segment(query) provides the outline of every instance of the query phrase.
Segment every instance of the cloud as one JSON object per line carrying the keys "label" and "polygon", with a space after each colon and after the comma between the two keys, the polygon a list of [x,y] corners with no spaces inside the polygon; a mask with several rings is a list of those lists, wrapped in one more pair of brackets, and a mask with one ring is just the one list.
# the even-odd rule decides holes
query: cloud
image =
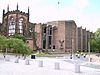
{"label": "cloud", "polygon": [[87,8],[85,7],[89,6],[89,0],[73,0],[73,5],[80,8]]}

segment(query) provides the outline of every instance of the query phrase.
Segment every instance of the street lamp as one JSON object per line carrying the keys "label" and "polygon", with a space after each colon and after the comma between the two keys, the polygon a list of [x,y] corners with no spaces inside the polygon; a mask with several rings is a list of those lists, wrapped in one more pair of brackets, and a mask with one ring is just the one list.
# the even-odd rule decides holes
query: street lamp
{"label": "street lamp", "polygon": [[88,49],[89,59],[89,63],[91,61],[90,54],[90,42],[88,40]]}
{"label": "street lamp", "polygon": [[72,46],[70,58],[71,60],[73,57],[73,47],[74,39],[71,39],[71,44]]}
{"label": "street lamp", "polygon": [[53,46],[54,42],[53,41],[54,33],[53,29],[54,31],[54,25],[52,25],[52,50],[54,53]]}

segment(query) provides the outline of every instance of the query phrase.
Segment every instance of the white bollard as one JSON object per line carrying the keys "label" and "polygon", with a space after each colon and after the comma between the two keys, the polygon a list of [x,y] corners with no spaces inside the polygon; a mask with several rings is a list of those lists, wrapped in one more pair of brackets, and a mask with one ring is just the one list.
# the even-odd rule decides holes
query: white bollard
{"label": "white bollard", "polygon": [[60,69],[60,63],[56,62],[55,63],[55,69],[58,70]]}
{"label": "white bollard", "polygon": [[64,56],[62,57],[65,59],[68,57]]}
{"label": "white bollard", "polygon": [[75,73],[80,73],[80,66],[77,62],[75,65]]}
{"label": "white bollard", "polygon": [[15,63],[19,63],[19,59],[18,57],[15,59]]}
{"label": "white bollard", "polygon": [[92,62],[92,58],[90,58],[90,62]]}
{"label": "white bollard", "polygon": [[26,65],[30,65],[29,59],[26,59],[25,62]]}
{"label": "white bollard", "polygon": [[43,61],[39,61],[39,67],[43,67]]}
{"label": "white bollard", "polygon": [[6,57],[5,58],[6,61],[10,61],[10,59],[8,56]]}

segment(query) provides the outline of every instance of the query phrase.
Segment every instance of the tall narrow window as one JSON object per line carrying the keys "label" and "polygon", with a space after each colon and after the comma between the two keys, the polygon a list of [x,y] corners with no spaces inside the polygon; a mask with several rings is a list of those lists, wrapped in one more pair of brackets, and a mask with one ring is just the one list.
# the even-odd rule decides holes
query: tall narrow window
{"label": "tall narrow window", "polygon": [[19,21],[19,33],[23,33],[23,18],[20,18]]}
{"label": "tall narrow window", "polygon": [[9,28],[9,36],[15,34],[15,21],[13,17],[10,19]]}

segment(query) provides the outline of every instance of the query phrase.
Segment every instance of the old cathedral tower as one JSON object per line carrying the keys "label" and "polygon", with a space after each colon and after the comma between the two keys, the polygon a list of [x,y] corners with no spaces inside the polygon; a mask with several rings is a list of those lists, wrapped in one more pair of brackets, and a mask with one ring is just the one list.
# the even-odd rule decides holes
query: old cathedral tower
{"label": "old cathedral tower", "polygon": [[21,34],[25,36],[28,34],[29,22],[29,7],[28,9],[28,13],[23,12],[19,10],[18,9],[18,3],[17,6],[16,10],[10,11],[9,10],[9,4],[7,8],[7,12],[5,14],[5,10],[3,10],[3,16],[2,20],[1,33],[6,36],[15,35],[13,34],[17,33]]}
{"label": "old cathedral tower", "polygon": [[3,8],[2,22],[2,24],[0,26],[0,34],[1,34],[7,37],[11,36],[15,34],[19,34],[23,35],[26,39],[26,41],[29,46],[32,50],[35,50],[36,49],[36,45],[34,39],[35,35],[34,37],[34,32],[35,24],[30,22],[29,21],[29,6],[28,8],[28,12],[27,13],[23,12],[18,9],[18,5],[17,3],[16,10],[10,11],[9,10],[9,6],[8,4],[7,11],[6,13],[4,9]]}

